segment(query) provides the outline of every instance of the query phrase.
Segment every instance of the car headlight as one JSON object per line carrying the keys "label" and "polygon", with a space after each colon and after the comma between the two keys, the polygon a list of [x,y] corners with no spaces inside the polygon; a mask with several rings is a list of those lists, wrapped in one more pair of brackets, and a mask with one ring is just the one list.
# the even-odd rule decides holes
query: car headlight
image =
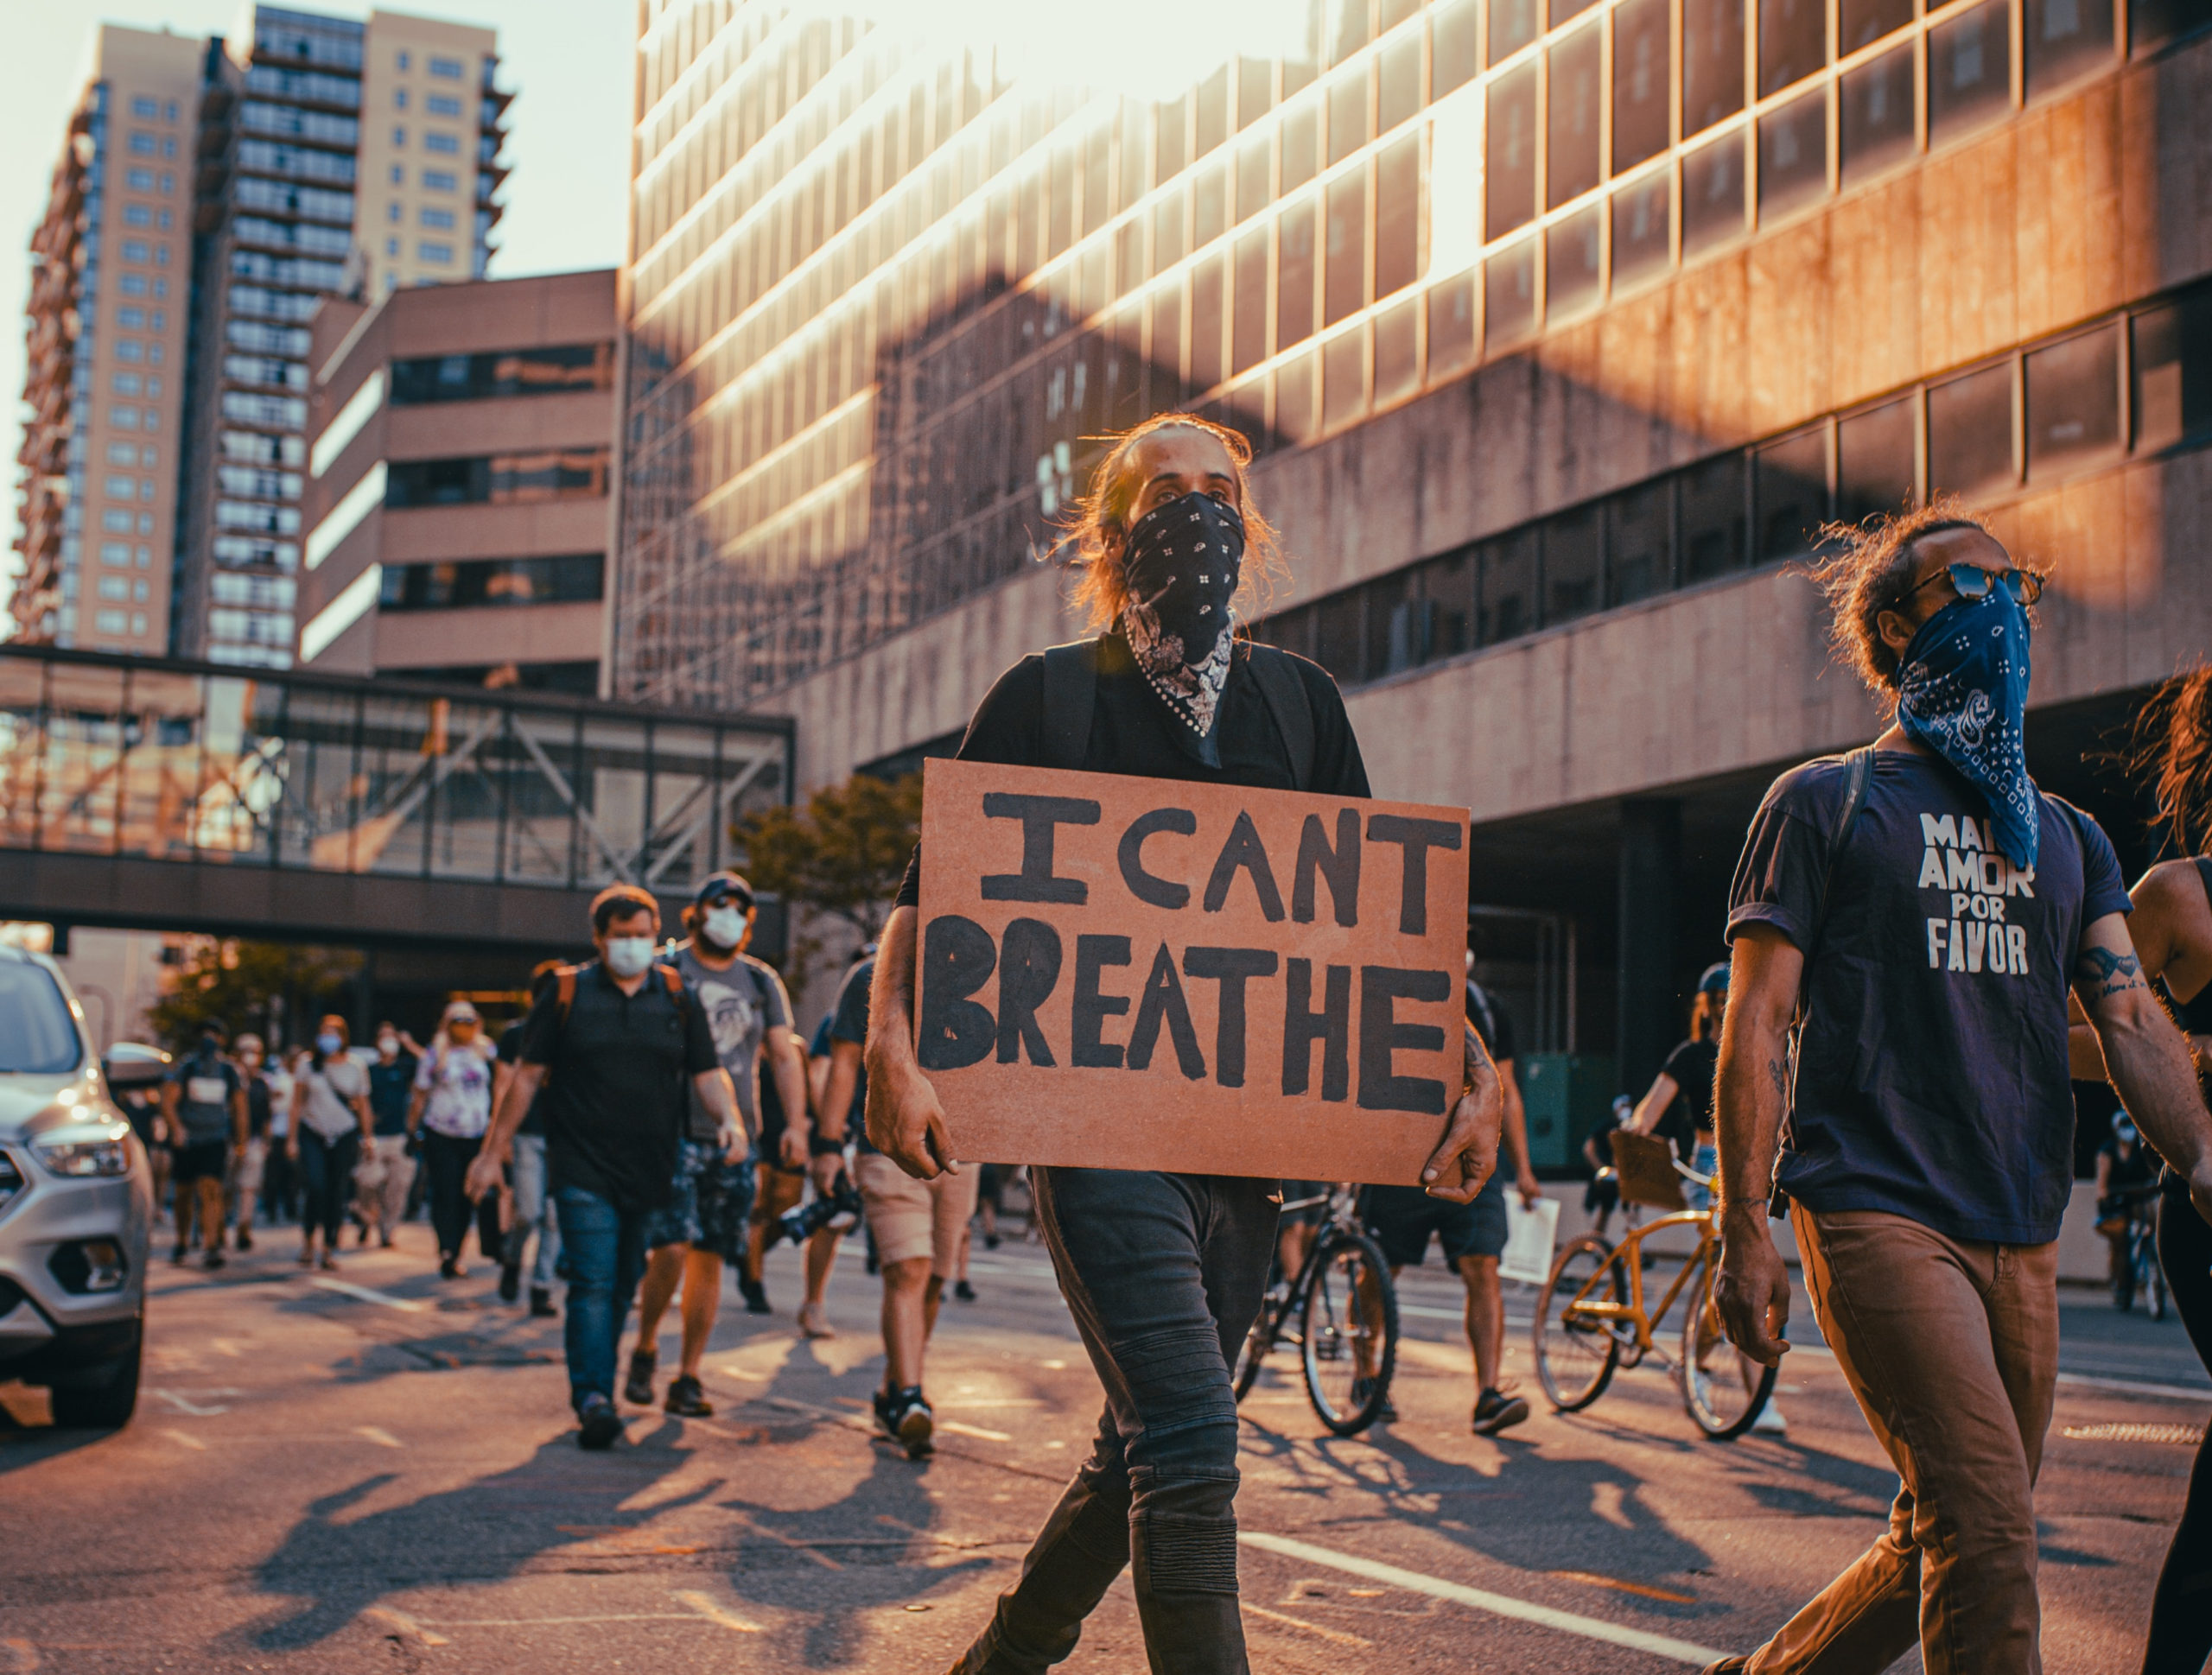
{"label": "car headlight", "polygon": [[130,1160],[127,1147],[120,1139],[72,1139],[34,1140],[34,1148],[41,1164],[54,1174],[67,1177],[116,1177],[129,1173]]}

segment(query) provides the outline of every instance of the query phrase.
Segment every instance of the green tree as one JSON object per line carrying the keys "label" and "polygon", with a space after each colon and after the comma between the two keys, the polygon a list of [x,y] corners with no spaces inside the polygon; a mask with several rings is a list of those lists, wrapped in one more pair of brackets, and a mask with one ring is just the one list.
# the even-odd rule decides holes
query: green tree
{"label": "green tree", "polygon": [[[736,822],[733,837],[746,856],[746,875],[756,889],[775,894],[793,908],[842,920],[868,941],[881,932],[918,834],[922,787],[921,775],[912,774],[892,782],[861,775],[813,792],[803,805],[778,806]],[[821,945],[816,938],[800,936],[792,943],[791,965],[795,971],[810,967]]]}
{"label": "green tree", "polygon": [[359,953],[310,946],[207,937],[188,945],[186,961],[176,968],[165,993],[149,1009],[148,1018],[157,1037],[175,1049],[189,1048],[204,1024],[213,1020],[230,1036],[247,1028],[270,1034],[279,1002],[295,1040],[304,1034],[304,1019],[316,1005],[361,968]]}

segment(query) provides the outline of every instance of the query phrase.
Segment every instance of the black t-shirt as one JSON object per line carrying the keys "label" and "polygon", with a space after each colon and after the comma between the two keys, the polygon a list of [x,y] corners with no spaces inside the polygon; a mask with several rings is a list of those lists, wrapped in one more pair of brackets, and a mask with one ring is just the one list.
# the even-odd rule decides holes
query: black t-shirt
{"label": "black t-shirt", "polygon": [[1685,1040],[1673,1050],[1662,1066],[1662,1073],[1675,1082],[1679,1092],[1652,1132],[1675,1143],[1678,1154],[1687,1163],[1691,1158],[1698,1131],[1713,1131],[1714,1085],[1717,1069],[1718,1044],[1712,1041]]}
{"label": "black t-shirt", "polygon": [[541,1097],[551,1182],[597,1193],[626,1211],[651,1209],[668,1202],[685,1119],[690,1078],[720,1068],[709,1020],[693,991],[673,994],[658,967],[650,970],[634,994],[624,994],[599,961],[581,969],[567,1019],[560,1016],[557,987],[547,985],[524,1022],[520,1062],[549,1067]]}
{"label": "black t-shirt", "polygon": [[2122,1155],[2117,1138],[2109,1136],[2099,1148],[2100,1155],[2110,1160],[2107,1191],[2117,1193],[2150,1185],[2156,1180],[2161,1164],[2157,1154],[2139,1139]]}
{"label": "black t-shirt", "polygon": [[[498,1060],[513,1068],[522,1063],[521,1051],[527,1018],[527,1015],[512,1022],[502,1030],[496,1049]],[[542,1083],[515,1133],[521,1134],[543,1136],[545,1132],[544,1118],[545,1088]]]}
{"label": "black t-shirt", "polygon": [[[1111,632],[1100,639],[1094,708],[1082,769],[1088,771],[1279,790],[1296,789],[1287,748],[1243,646],[1233,658],[1221,698],[1217,739],[1222,767],[1211,770],[1186,752],[1172,730],[1184,726],[1146,683],[1121,635]],[[961,760],[1033,766],[1046,765],[1043,741],[1044,658],[1033,653],[1004,672],[979,706],[956,755]],[[1367,798],[1372,795],[1359,750],[1335,682],[1317,664],[1286,652],[1306,688],[1315,733],[1309,791],[1325,796]],[[921,858],[918,846],[897,899],[899,905],[918,905]]]}
{"label": "black t-shirt", "polygon": [[1809,955],[1805,979],[1806,1020],[1777,1180],[1814,1211],[1873,1210],[1898,1214],[1961,1240],[2037,1244],[2056,1240],[2071,1187],[2075,1110],[2067,1065],[2067,994],[2086,925],[2130,906],[2111,844],[2091,818],[2062,800],[2042,793],[2038,865],[2018,870],[1993,846],[1985,798],[1936,757],[1886,750],[1875,755],[1866,803],[1836,863],[1823,920],[1819,907],[1833,825],[1846,794],[1847,767],[1840,758],[1805,764],[1778,778],[1754,818],[1732,889],[1728,935],[1770,923]]}
{"label": "black t-shirt", "polygon": [[[843,1041],[865,1046],[869,1017],[869,993],[875,961],[871,957],[855,966],[843,981],[834,1012],[825,1024],[827,1043]],[[864,1057],[855,1080],[855,1092],[847,1115],[847,1133],[855,1142],[858,1153],[864,1154],[876,1150],[868,1139],[865,1119],[867,1078]]]}
{"label": "black t-shirt", "polygon": [[1495,1063],[1509,1064],[1517,1057],[1517,1042],[1510,1014],[1499,1001],[1470,979],[1465,983],[1468,1018]]}

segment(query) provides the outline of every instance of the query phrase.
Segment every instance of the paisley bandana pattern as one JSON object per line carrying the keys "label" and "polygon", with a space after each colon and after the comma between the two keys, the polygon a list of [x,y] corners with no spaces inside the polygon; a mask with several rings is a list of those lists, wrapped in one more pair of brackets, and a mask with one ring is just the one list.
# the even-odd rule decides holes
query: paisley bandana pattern
{"label": "paisley bandana pattern", "polygon": [[1190,735],[1183,742],[1202,762],[1219,765],[1215,738],[1220,702],[1233,656],[1235,615],[1230,603],[1240,580],[1244,540],[1243,520],[1235,509],[1204,493],[1191,493],[1163,504],[1138,520],[1129,531],[1123,560],[1129,593],[1120,625],[1148,686]]}
{"label": "paisley bandana pattern", "polygon": [[2023,606],[2003,587],[1993,587],[1981,600],[1955,600],[1922,625],[1900,663],[1897,676],[1899,723],[1908,733],[1932,749],[1988,799],[1996,844],[2018,867],[2033,868],[2039,845],[2041,798],[2024,764],[2023,720],[2029,684],[2031,627]]}

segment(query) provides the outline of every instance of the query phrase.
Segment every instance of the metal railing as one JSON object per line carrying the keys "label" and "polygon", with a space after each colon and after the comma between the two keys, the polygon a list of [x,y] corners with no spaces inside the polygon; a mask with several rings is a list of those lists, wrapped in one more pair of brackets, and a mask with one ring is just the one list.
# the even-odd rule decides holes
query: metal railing
{"label": "metal railing", "polygon": [[793,727],[787,720],[667,713],[543,694],[449,688],[0,644],[0,849],[581,890],[620,880],[676,896],[731,859],[730,824],[737,816],[785,800],[792,777]]}

